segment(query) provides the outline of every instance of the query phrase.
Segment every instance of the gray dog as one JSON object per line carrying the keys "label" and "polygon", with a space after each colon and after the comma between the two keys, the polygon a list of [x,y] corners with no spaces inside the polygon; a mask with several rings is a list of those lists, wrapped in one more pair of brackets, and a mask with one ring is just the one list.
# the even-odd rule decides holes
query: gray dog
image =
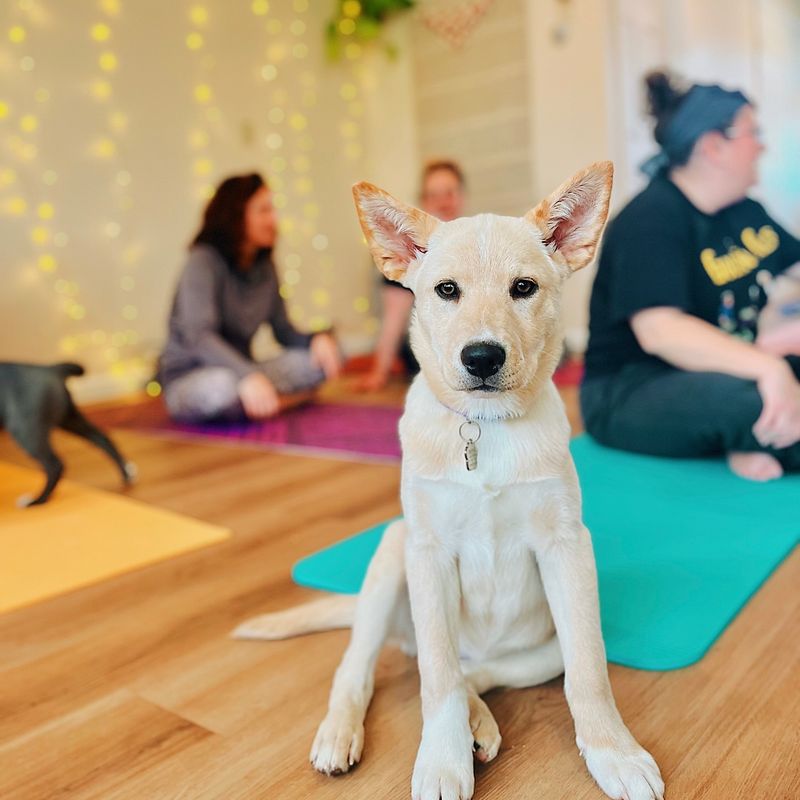
{"label": "gray dog", "polygon": [[20,446],[43,466],[46,474],[46,485],[37,497],[23,496],[18,505],[26,506],[42,504],[47,500],[63,474],[64,464],[52,448],[49,439],[51,429],[58,427],[88,440],[107,453],[117,465],[126,484],[131,483],[135,476],[135,466],[124,459],[110,438],[85,418],[73,402],[65,383],[67,377],[83,375],[84,369],[79,364],[63,363],[47,366],[8,362],[0,362],[0,428],[5,428]]}

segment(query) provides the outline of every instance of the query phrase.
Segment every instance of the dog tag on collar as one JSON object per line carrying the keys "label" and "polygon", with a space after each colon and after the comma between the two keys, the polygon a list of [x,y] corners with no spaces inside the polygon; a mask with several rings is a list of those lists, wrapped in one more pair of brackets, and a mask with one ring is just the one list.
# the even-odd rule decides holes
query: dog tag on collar
{"label": "dog tag on collar", "polygon": [[477,448],[473,440],[467,440],[464,452],[465,461],[467,470],[470,471],[477,469]]}
{"label": "dog tag on collar", "polygon": [[[481,434],[480,426],[476,422],[467,420],[459,428],[459,435],[466,443],[464,451],[465,464],[467,471],[473,471],[477,469],[477,456],[478,458],[476,443],[479,439]],[[463,430],[469,425],[467,433]]]}

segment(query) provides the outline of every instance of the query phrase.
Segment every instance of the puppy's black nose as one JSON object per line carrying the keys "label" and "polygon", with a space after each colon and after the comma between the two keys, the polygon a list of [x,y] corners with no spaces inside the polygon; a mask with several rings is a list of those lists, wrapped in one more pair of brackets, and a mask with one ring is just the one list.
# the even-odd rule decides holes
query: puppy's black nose
{"label": "puppy's black nose", "polygon": [[483,342],[469,345],[462,349],[460,357],[462,363],[470,374],[483,380],[497,373],[504,362],[506,356],[505,351],[501,346],[488,342]]}

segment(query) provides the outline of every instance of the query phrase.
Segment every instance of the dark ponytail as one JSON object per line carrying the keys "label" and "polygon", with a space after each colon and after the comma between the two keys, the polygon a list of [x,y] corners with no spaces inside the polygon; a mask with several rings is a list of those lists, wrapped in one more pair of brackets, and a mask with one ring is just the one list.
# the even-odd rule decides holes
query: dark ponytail
{"label": "dark ponytail", "polygon": [[688,92],[678,87],[673,79],[665,71],[655,71],[648,74],[645,78],[649,114],[655,119],[654,138],[659,145],[664,145],[664,131]]}

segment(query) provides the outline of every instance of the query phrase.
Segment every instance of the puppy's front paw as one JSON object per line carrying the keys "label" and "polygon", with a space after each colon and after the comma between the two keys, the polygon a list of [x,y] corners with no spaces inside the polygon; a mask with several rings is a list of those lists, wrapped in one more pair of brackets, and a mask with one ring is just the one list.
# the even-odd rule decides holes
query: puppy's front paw
{"label": "puppy's front paw", "polygon": [[607,795],[615,800],[663,800],[664,784],[658,767],[652,756],[633,741],[631,745],[621,748],[584,748],[583,753],[588,769],[600,787]]}
{"label": "puppy's front paw", "polygon": [[452,731],[448,735],[437,737],[423,735],[414,768],[412,780],[412,800],[468,800],[473,797],[474,785],[474,776],[472,754],[472,734],[468,728],[464,731]]}
{"label": "puppy's front paw", "polygon": [[359,714],[356,709],[330,711],[319,727],[310,752],[310,761],[317,771],[330,775],[345,773],[360,760],[364,742],[363,714]]}
{"label": "puppy's front paw", "polygon": [[420,752],[417,758],[412,779],[412,800],[462,800],[469,800],[473,797],[474,785],[474,775],[471,755],[459,761],[463,763],[455,763],[450,760],[431,758]]}

